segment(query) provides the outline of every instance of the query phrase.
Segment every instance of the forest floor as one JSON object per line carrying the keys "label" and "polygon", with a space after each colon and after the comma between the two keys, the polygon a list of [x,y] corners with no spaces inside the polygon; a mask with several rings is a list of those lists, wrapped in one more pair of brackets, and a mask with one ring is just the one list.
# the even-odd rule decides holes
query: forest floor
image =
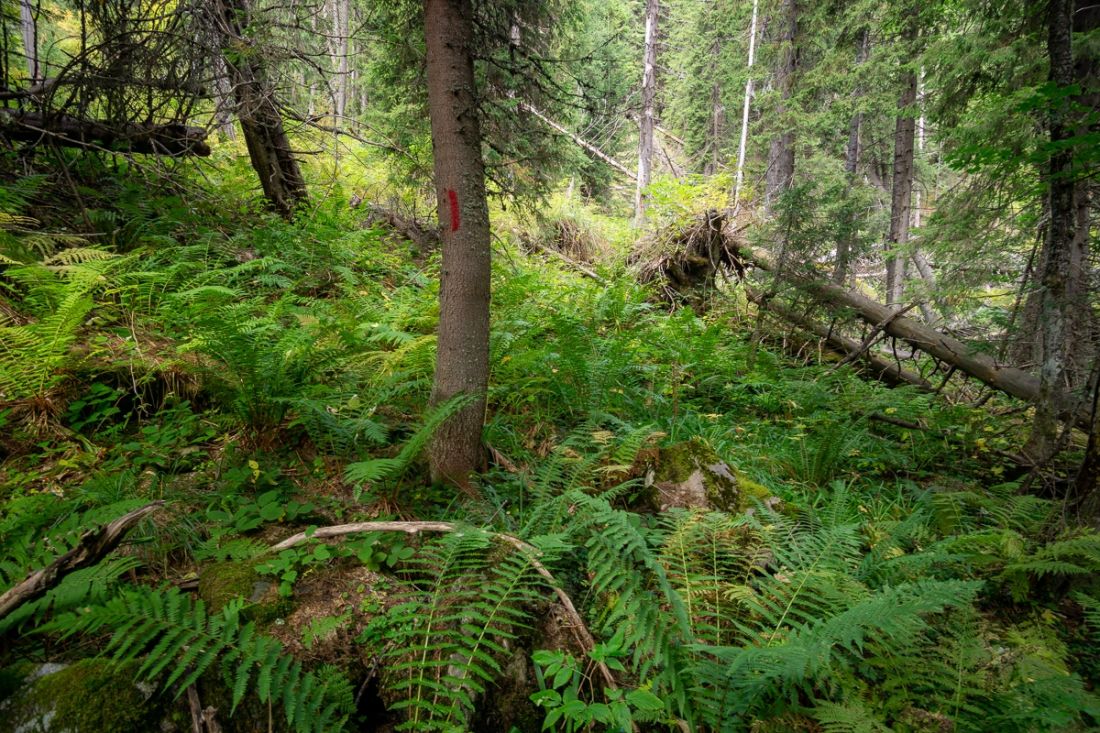
{"label": "forest floor", "polygon": [[[1018,405],[960,387],[937,394],[884,386],[822,357],[791,333],[759,320],[734,284],[708,295],[704,309],[670,308],[626,264],[626,248],[582,216],[530,229],[500,225],[494,269],[487,463],[470,497],[427,482],[422,448],[453,405],[428,408],[434,358],[438,259],[333,198],[294,223],[148,193],[139,184],[120,184],[75,237],[51,225],[4,219],[6,244],[39,256],[7,265],[1,282],[0,453],[0,591],[79,544],[83,532],[157,500],[165,503],[132,530],[122,548],[1,619],[0,732],[28,729],[50,711],[57,731],[186,730],[207,706],[223,731],[263,725],[300,730],[577,730],[1084,731],[1100,723],[1100,534],[1071,527],[1056,496],[1021,491],[1020,470],[1005,456],[1018,446],[1028,417]],[[318,528],[352,522],[435,522],[437,532],[363,531],[321,541]],[[271,547],[300,531],[308,541],[276,552]],[[587,260],[581,273],[546,248]],[[29,191],[23,212],[44,218]]]}

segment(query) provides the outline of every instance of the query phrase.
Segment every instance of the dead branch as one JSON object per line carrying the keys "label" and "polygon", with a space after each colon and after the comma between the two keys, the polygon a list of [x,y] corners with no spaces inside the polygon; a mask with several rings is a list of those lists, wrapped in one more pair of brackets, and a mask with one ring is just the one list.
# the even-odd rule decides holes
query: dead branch
{"label": "dead branch", "polygon": [[163,500],[158,500],[130,512],[104,526],[98,527],[85,533],[74,548],[56,559],[48,566],[32,573],[24,580],[7,591],[0,598],[0,619],[4,618],[22,605],[42,597],[68,574],[74,571],[95,565],[117,547],[131,528],[147,516],[164,505]]}
{"label": "dead branch", "polygon": [[[270,547],[268,552],[279,552],[312,539],[326,539],[361,533],[376,532],[402,532],[408,534],[418,534],[427,532],[446,533],[462,529],[459,525],[447,522],[415,521],[376,521],[330,526],[296,534]],[[533,546],[514,536],[493,532],[495,537],[530,557],[533,567],[550,585],[571,622],[571,629],[578,644],[587,654],[595,647],[595,640],[569,596],[560,587],[551,573],[537,558],[539,551]],[[608,689],[617,689],[617,684],[609,669],[603,662],[595,662]]]}

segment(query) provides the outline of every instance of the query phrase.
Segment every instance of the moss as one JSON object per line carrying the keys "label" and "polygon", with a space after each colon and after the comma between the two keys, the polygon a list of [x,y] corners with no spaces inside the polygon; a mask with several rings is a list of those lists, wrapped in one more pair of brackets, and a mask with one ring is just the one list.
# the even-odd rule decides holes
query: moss
{"label": "moss", "polygon": [[653,482],[643,499],[648,506],[657,511],[669,507],[707,507],[738,514],[746,508],[743,493],[740,489],[737,476],[730,468],[701,438],[693,439],[661,448],[656,457],[653,468]]}
{"label": "moss", "polygon": [[139,731],[156,730],[163,710],[160,699],[152,694],[152,687],[146,692],[134,682],[139,663],[135,662],[119,665],[100,659],[86,659],[40,678],[22,692],[15,695],[5,709],[4,722],[0,724],[0,733],[11,731],[64,731],[68,733],[115,733],[119,731]]}
{"label": "moss", "polygon": [[0,703],[13,696],[19,689],[23,687],[33,670],[34,665],[30,663],[24,662],[0,669]]}
{"label": "moss", "polygon": [[210,612],[216,613],[232,600],[240,598],[248,603],[242,614],[242,618],[264,625],[283,617],[289,613],[292,607],[290,601],[280,597],[274,584],[258,574],[251,563],[230,561],[211,564],[201,568],[198,592]]}

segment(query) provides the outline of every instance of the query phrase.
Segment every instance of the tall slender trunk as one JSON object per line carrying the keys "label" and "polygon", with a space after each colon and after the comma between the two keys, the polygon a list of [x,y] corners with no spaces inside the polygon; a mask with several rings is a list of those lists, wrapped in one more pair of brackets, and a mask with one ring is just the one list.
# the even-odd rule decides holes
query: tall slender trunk
{"label": "tall slender trunk", "polygon": [[238,117],[252,164],[258,175],[265,196],[272,207],[282,215],[288,217],[307,200],[307,188],[284,127],[273,86],[267,79],[262,60],[252,48],[245,30],[249,21],[248,0],[215,0],[218,26],[224,51],[223,56],[235,98]]}
{"label": "tall slender trunk", "polygon": [[[936,282],[934,272],[930,262],[917,246],[912,246],[910,259],[930,298],[934,294]],[[916,121],[916,156],[923,157],[926,138],[926,120],[924,112],[924,69],[922,68],[918,77],[917,97],[920,113]],[[913,193],[913,205],[911,215],[912,228],[919,229],[922,224],[922,192],[920,187],[915,187]],[[928,299],[924,298],[920,303],[920,309],[925,320],[929,325],[934,327],[939,323],[939,318]]]}
{"label": "tall slender trunk", "polygon": [[738,205],[743,182],[750,107],[753,90],[753,80],[752,73],[755,57],[755,43],[757,31],[758,6],[759,0],[753,0],[753,6],[749,34],[749,45],[747,65],[747,75],[742,112],[741,128],[733,200],[734,206]]}
{"label": "tall slender trunk", "polygon": [[29,86],[33,87],[43,80],[39,62],[37,36],[37,20],[35,16],[32,0],[20,0],[20,14],[21,30],[28,73]]}
{"label": "tall slender trunk", "polygon": [[332,44],[333,65],[336,76],[334,87],[334,103],[335,125],[339,126],[346,113],[349,94],[349,85],[350,81],[349,68],[350,13],[349,0],[332,0]]}
{"label": "tall slender trunk", "polygon": [[435,405],[460,395],[473,395],[473,401],[446,421],[434,434],[430,452],[432,480],[452,482],[466,488],[469,476],[481,461],[481,437],[487,394],[491,259],[489,220],[473,64],[471,0],[425,0],[425,32],[427,51],[428,98],[434,156],[434,172],[442,246],[442,263],[437,353],[432,400]]}
{"label": "tall slender trunk", "polygon": [[794,136],[790,122],[785,119],[788,111],[798,59],[797,46],[798,24],[798,11],[797,0],[785,0],[783,10],[782,50],[776,75],[775,84],[780,93],[780,101],[775,112],[782,132],[773,138],[770,145],[765,195],[765,211],[771,214],[777,201],[790,187],[793,181],[795,161]]}
{"label": "tall slender trunk", "polygon": [[[853,244],[856,237],[859,215],[852,203],[852,193],[857,181],[857,174],[860,158],[860,135],[862,124],[862,113],[857,110],[852,116],[849,125],[849,132],[845,158],[845,171],[846,177],[845,196],[849,202],[845,234],[838,239],[836,258],[832,279],[835,284],[842,284],[847,277]],[[870,42],[869,29],[865,28],[861,34],[860,42],[856,55],[856,63],[857,67],[866,61],[869,51]],[[852,94],[857,102],[862,95],[862,89],[857,85]]]}
{"label": "tall slender trunk", "polygon": [[[1066,406],[1060,396],[1065,386],[1069,335],[1068,323],[1072,304],[1068,287],[1076,226],[1076,183],[1073,176],[1073,150],[1063,142],[1074,135],[1065,105],[1053,104],[1048,118],[1050,147],[1047,176],[1048,204],[1050,219],[1044,244],[1045,256],[1039,279],[1041,289],[1039,322],[1042,354],[1039,373],[1040,391],[1030,437],[1025,451],[1032,460],[1039,462],[1049,459],[1054,451],[1058,423]],[[1049,80],[1064,89],[1075,82],[1072,50],[1073,0],[1050,0],[1048,26]]]}
{"label": "tall slender trunk", "polygon": [[[897,105],[898,113],[896,117],[890,228],[885,250],[886,270],[886,300],[888,305],[900,304],[904,294],[906,256],[904,252],[909,236],[914,159],[915,119],[912,113],[917,91],[917,74],[910,71],[904,74],[902,80],[903,88]],[[910,24],[906,39],[912,41],[916,35],[915,25]]]}
{"label": "tall slender trunk", "polygon": [[214,77],[213,81],[215,110],[215,120],[222,135],[229,140],[236,140],[236,128],[232,119],[232,90],[227,68],[223,58],[219,56],[212,60]]}
{"label": "tall slender trunk", "polygon": [[639,153],[637,182],[634,205],[635,225],[640,227],[644,222],[647,204],[647,195],[645,191],[650,182],[654,140],[656,89],[656,68],[657,26],[659,11],[659,0],[646,0],[642,92],[642,106],[639,128]]}
{"label": "tall slender trunk", "polygon": [[[710,72],[712,76],[710,99],[710,120],[707,145],[710,151],[710,157],[704,168],[704,174],[711,175],[717,172],[719,164],[719,157],[723,132],[723,110],[718,70],[721,50],[721,41],[716,35],[712,43],[710,53],[711,57]],[[711,27],[711,33],[716,33],[715,29]]]}

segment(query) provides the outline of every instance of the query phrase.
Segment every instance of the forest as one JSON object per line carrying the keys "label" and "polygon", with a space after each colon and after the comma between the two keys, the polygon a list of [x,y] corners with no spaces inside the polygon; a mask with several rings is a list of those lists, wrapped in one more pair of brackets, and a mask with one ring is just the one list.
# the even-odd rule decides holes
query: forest
{"label": "forest", "polygon": [[1018,733],[1100,731],[1100,5],[1074,0],[0,0],[0,733],[620,732],[625,733]]}

